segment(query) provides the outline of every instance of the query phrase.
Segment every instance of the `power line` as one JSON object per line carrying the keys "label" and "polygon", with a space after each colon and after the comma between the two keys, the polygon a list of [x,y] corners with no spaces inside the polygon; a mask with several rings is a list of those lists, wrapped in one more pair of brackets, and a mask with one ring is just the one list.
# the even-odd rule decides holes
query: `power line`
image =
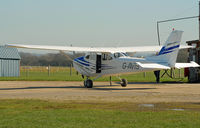
{"label": "power line", "polygon": [[193,16],[191,17],[186,17],[173,19],[169,19],[160,21],[157,21],[157,29],[158,41],[160,47],[160,41],[159,28],[159,24],[162,23],[175,21],[184,20],[188,19],[199,18],[199,16]]}
{"label": "power line", "polygon": [[198,16],[193,16],[191,17],[185,17],[181,18],[171,19],[161,21],[157,21],[157,23],[161,23],[173,21],[182,20],[196,18],[200,17]]}

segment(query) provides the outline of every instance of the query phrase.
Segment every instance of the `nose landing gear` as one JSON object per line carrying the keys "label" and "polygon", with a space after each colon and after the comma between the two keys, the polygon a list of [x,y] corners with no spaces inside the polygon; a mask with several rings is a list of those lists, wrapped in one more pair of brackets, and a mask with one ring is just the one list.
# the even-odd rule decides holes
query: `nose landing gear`
{"label": "nose landing gear", "polygon": [[88,88],[92,88],[93,86],[93,81],[89,79],[88,79],[84,81],[84,87]]}
{"label": "nose landing gear", "polygon": [[121,80],[120,76],[117,76],[118,78],[121,82],[120,83],[122,87],[126,87],[128,83],[127,79],[123,78]]}
{"label": "nose landing gear", "polygon": [[126,79],[121,79],[121,85],[122,87],[126,87],[128,83]]}

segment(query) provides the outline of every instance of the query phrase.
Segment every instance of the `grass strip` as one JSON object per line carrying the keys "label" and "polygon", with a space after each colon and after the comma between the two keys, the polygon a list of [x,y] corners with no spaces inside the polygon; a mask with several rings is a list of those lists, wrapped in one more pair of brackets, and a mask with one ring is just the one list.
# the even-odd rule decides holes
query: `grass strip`
{"label": "grass strip", "polygon": [[[0,128],[56,128],[54,127],[61,128],[117,128],[148,128],[152,127],[165,128],[177,127],[182,128],[186,128],[190,127],[197,128],[200,126],[200,105],[196,103],[159,103],[155,104],[155,108],[141,108],[140,104],[130,103],[104,103],[84,101],[71,101],[61,102],[51,101],[33,100],[5,99],[0,101]],[[184,108],[186,111],[177,111],[169,110],[172,108]]]}

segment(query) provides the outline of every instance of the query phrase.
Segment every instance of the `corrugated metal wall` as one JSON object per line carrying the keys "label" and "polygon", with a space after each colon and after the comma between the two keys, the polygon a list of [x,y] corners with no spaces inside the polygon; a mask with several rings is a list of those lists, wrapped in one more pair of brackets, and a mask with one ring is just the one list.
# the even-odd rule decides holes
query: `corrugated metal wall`
{"label": "corrugated metal wall", "polygon": [[15,48],[11,48],[3,46],[0,46],[0,77],[18,77],[20,74],[20,59],[21,59],[19,55],[18,50]]}
{"label": "corrugated metal wall", "polygon": [[20,64],[20,60],[8,60],[0,59],[0,77],[18,77],[20,74],[20,68],[19,70]]}

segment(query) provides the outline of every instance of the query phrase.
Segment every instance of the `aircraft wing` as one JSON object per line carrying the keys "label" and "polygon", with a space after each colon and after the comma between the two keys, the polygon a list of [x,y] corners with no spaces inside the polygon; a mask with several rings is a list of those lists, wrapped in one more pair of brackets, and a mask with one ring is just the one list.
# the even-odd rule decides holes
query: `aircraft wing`
{"label": "aircraft wing", "polygon": [[[72,51],[79,52],[102,52],[107,53],[124,52],[158,52],[161,48],[161,46],[144,46],[128,47],[80,47],[64,46],[53,46],[37,45],[31,45],[15,44],[7,44],[6,46],[10,47],[23,48],[33,49],[50,50],[67,51],[69,51],[74,52]],[[191,48],[193,48],[193,46],[180,46],[180,49]]]}
{"label": "aircraft wing", "polygon": [[175,67],[179,69],[183,68],[194,67],[200,67],[200,65],[199,65],[193,61],[189,62],[191,63],[177,63],[176,62]]}
{"label": "aircraft wing", "polygon": [[153,63],[144,63],[136,62],[137,64],[143,68],[154,69],[170,69],[170,67],[169,66],[161,65],[163,64]]}

